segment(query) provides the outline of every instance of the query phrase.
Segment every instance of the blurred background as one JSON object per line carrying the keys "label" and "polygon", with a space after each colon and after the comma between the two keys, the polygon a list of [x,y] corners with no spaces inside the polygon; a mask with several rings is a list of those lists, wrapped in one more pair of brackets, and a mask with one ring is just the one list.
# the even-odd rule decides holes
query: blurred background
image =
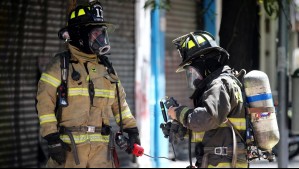
{"label": "blurred background", "polygon": [[[173,96],[179,103],[192,107],[192,103],[189,97],[191,93],[187,87],[184,73],[176,74],[175,70],[181,61],[171,40],[195,30],[204,30],[213,34],[221,46],[229,52],[231,56],[230,65],[237,70],[244,69],[248,72],[252,70],[261,70],[268,74],[277,111],[278,120],[281,136],[280,142],[275,149],[277,157],[278,167],[288,167],[289,160],[298,155],[299,151],[299,122],[298,77],[299,73],[299,41],[298,37],[299,25],[299,0],[160,0],[100,0],[104,8],[105,20],[113,23],[116,27],[116,31],[108,33],[112,49],[110,58],[121,79],[127,95],[127,101],[138,122],[140,130],[142,144],[146,154],[157,157],[174,157],[173,151],[167,140],[163,135],[159,127],[163,120],[159,105],[159,101],[165,96]],[[35,105],[35,98],[39,78],[49,60],[54,57],[55,53],[65,50],[65,44],[57,36],[58,31],[66,25],[66,17],[70,3],[85,3],[89,0],[0,0],[0,168],[26,167],[31,168],[43,167],[47,156],[46,144],[39,134],[39,122]],[[145,157],[136,158],[118,150],[122,167],[173,167],[173,163],[163,159],[152,159]],[[186,141],[175,145],[177,160],[188,161],[187,145]]]}

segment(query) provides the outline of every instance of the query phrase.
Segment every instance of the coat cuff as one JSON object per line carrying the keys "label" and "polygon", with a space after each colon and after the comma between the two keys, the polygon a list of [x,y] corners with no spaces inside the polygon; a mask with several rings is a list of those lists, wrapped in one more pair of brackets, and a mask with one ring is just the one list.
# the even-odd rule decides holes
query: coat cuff
{"label": "coat cuff", "polygon": [[183,124],[185,125],[187,121],[187,118],[188,114],[193,110],[191,109],[190,109],[186,106],[181,106],[175,109],[176,115],[176,117],[177,121],[178,121]]}
{"label": "coat cuff", "polygon": [[48,135],[53,133],[57,133],[58,131],[57,126],[55,125],[49,125],[45,126],[42,126],[41,129],[41,133],[42,137],[44,137]]}

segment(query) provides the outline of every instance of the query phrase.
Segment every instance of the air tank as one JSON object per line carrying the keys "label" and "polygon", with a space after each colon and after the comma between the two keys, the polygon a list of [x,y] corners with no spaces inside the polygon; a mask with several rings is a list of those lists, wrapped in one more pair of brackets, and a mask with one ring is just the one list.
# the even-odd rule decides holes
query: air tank
{"label": "air tank", "polygon": [[253,70],[244,76],[244,83],[246,98],[247,102],[249,106],[248,112],[250,115],[256,142],[258,147],[262,150],[271,152],[273,147],[278,143],[280,138],[279,131],[273,99],[270,85],[268,77],[263,71]]}

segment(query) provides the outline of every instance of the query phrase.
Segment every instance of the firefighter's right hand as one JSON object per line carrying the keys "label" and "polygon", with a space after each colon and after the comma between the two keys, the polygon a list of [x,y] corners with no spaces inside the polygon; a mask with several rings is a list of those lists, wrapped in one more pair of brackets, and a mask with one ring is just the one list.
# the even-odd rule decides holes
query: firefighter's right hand
{"label": "firefighter's right hand", "polygon": [[48,142],[48,146],[49,156],[60,165],[62,165],[66,160],[66,151],[71,151],[71,150],[70,146],[62,141],[59,136],[61,134],[57,133],[53,133],[44,137]]}
{"label": "firefighter's right hand", "polygon": [[166,123],[162,123],[160,124],[160,128],[161,128],[165,138],[168,138],[170,135],[170,131],[172,123],[173,122],[168,122]]}
{"label": "firefighter's right hand", "polygon": [[182,141],[183,141],[185,136],[186,136],[188,129],[178,122],[176,121],[171,121],[173,122],[168,122],[167,124],[168,126],[166,127],[167,129],[168,134],[169,138],[169,142],[172,143],[176,144],[179,140]]}

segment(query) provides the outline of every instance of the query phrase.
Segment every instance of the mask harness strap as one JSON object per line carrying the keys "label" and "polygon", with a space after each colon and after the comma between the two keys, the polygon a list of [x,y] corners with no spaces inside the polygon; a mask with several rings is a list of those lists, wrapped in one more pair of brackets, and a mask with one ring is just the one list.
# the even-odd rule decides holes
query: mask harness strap
{"label": "mask harness strap", "polygon": [[192,140],[192,130],[189,129],[189,133],[188,148],[189,158],[190,166],[187,168],[193,168],[192,159],[192,152],[191,148]]}

